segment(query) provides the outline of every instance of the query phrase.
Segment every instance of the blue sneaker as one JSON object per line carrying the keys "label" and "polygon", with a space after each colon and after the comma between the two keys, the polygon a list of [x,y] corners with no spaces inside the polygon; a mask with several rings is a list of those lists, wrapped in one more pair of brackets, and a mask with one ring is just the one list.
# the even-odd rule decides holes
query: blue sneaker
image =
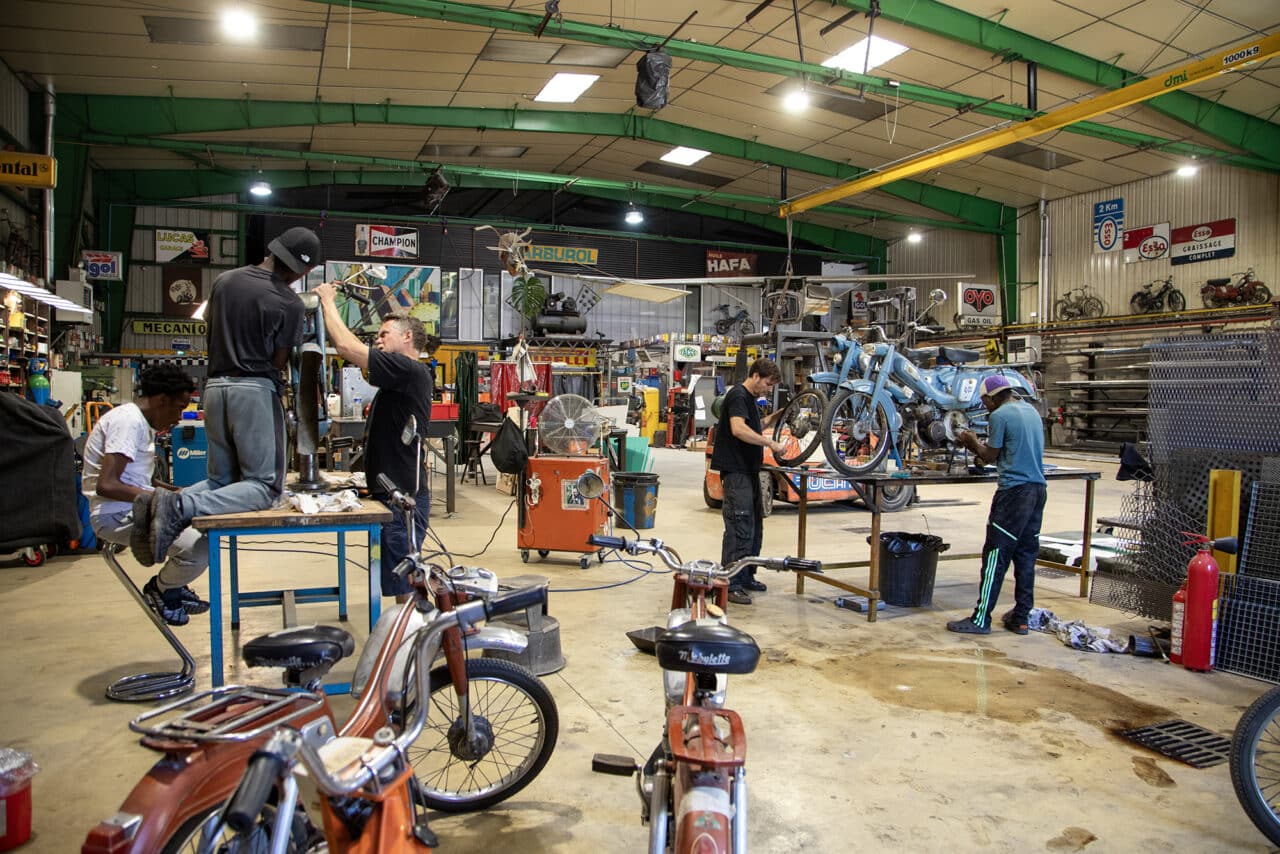
{"label": "blue sneaker", "polygon": [[179,626],[186,625],[189,621],[189,615],[183,606],[180,596],[180,589],[171,590],[160,592],[157,579],[154,575],[145,585],[142,592],[147,603],[168,625]]}
{"label": "blue sneaker", "polygon": [[133,504],[133,526],[130,532],[129,544],[131,552],[136,560],[145,567],[149,567],[155,564],[154,544],[151,537],[152,521],[151,505],[152,493],[135,497]]}
{"label": "blue sneaker", "polygon": [[167,555],[169,549],[173,542],[189,524],[183,513],[181,498],[177,493],[164,489],[157,489],[153,494],[151,505],[151,520],[153,559],[162,558]]}

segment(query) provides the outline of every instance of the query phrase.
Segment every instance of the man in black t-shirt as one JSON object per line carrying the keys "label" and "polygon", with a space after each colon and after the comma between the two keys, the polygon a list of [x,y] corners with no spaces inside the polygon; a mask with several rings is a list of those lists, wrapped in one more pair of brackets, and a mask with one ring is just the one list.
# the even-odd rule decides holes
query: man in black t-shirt
{"label": "man in black t-shirt", "polygon": [[373,347],[366,346],[346,327],[335,305],[336,284],[327,282],[314,290],[321,303],[328,338],[343,359],[367,372],[369,383],[377,388],[366,429],[365,452],[366,483],[372,495],[386,504],[391,497],[378,485],[378,475],[385,474],[397,488],[407,495],[416,493],[418,542],[411,542],[400,510],[389,506],[395,516],[382,527],[381,585],[383,595],[394,595],[399,603],[406,600],[411,588],[391,571],[408,555],[417,550],[429,519],[430,497],[427,485],[422,482],[422,464],[418,456],[421,442],[404,445],[401,435],[410,415],[416,419],[419,437],[425,437],[433,391],[431,370],[419,358],[428,345],[428,335],[420,320],[400,314],[384,319]]}
{"label": "man in black t-shirt", "polygon": [[271,507],[283,491],[286,463],[285,417],[280,399],[280,371],[286,367],[293,347],[302,340],[304,308],[292,285],[320,263],[320,242],[314,231],[295,226],[271,241],[263,263],[223,272],[214,282],[207,305],[208,377],[203,396],[204,421],[208,446],[207,479],[178,493],[160,489],[134,500],[134,530],[129,542],[135,558],[148,567],[164,554],[194,517],[261,510]]}
{"label": "man in black t-shirt", "polygon": [[[756,402],[759,397],[771,391],[782,377],[776,363],[766,359],[758,359],[749,367],[747,379],[731,388],[724,397],[715,433],[711,467],[719,472],[723,489],[722,512],[724,523],[721,563],[726,565],[739,558],[759,555],[762,546],[763,520],[760,474],[763,461],[763,447],[782,452],[786,447],[766,437],[762,431],[776,419],[776,412],[762,420]],[[741,571],[730,580],[729,600],[737,604],[751,604],[750,591],[763,592],[768,586],[755,579],[755,566]]]}

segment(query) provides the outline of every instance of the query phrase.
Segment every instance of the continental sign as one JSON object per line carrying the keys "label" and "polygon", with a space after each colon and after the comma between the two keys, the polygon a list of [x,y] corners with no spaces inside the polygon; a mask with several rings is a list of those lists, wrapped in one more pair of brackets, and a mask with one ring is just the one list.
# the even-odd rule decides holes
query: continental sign
{"label": "continental sign", "polygon": [[51,156],[12,151],[0,151],[0,184],[17,185],[45,189],[53,189],[56,185],[56,160]]}
{"label": "continental sign", "polygon": [[132,325],[133,332],[137,334],[149,334],[169,336],[202,336],[206,334],[207,325],[204,321],[152,320],[133,320]]}
{"label": "continental sign", "polygon": [[525,255],[527,261],[534,261],[546,263],[580,264],[585,265],[596,265],[598,257],[598,250],[594,248],[532,245],[527,248]]}

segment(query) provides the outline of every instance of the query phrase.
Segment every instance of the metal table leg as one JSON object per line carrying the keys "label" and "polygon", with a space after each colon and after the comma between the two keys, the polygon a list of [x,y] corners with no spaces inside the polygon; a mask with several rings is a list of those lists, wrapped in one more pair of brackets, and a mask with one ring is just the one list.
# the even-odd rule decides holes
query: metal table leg
{"label": "metal table leg", "polygon": [[868,622],[876,622],[879,598],[879,549],[881,522],[880,490],[878,481],[871,481],[870,486],[870,507],[872,515],[871,536],[871,546],[869,558],[868,597]]}
{"label": "metal table leg", "polygon": [[152,701],[179,696],[191,692],[194,686],[195,663],[189,652],[178,640],[161,616],[150,607],[136,585],[119,564],[116,555],[125,547],[110,543],[102,551],[102,556],[112,571],[182,660],[181,672],[155,672],[141,673],[124,677],[108,686],[105,693],[109,699],[124,702]]}
{"label": "metal table leg", "polygon": [[1083,529],[1079,595],[1082,599],[1088,596],[1089,584],[1089,574],[1091,563],[1091,545],[1093,521],[1094,479],[1085,479],[1084,525]]}

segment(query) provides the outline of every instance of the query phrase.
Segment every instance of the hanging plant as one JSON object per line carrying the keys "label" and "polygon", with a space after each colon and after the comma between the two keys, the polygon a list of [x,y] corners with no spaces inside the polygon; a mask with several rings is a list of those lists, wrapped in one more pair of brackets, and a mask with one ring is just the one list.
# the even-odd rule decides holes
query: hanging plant
{"label": "hanging plant", "polygon": [[514,278],[511,293],[507,300],[508,304],[525,318],[531,321],[541,312],[545,304],[547,297],[546,289],[535,274]]}

